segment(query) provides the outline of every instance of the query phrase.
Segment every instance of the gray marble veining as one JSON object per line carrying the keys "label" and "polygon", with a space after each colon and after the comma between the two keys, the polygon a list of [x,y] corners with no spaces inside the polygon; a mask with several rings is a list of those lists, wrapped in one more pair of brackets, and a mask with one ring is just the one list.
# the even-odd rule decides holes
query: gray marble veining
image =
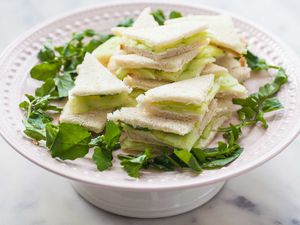
{"label": "gray marble veining", "polygon": [[[299,138],[277,157],[266,164],[244,175],[230,180],[222,191],[212,200],[200,208],[178,216],[160,219],[134,219],[113,215],[94,207],[82,199],[75,193],[67,180],[46,171],[32,164],[17,154],[0,138],[0,146],[1,153],[0,162],[0,225],[7,225],[70,225],[80,225],[85,224],[94,225],[136,225],[140,224],[149,225],[186,225],[190,224],[201,225],[217,224],[228,225],[234,225],[238,224],[249,225],[257,224],[266,225],[272,224],[277,225],[285,224],[292,225],[300,225],[300,190],[299,186],[300,174],[299,154],[300,138]],[[300,13],[300,0],[254,0],[250,1],[231,0],[227,1],[215,0],[207,0],[193,1],[225,9],[253,20],[277,35],[300,55],[299,29]],[[87,0],[0,0],[0,26],[1,30],[0,43],[0,49],[3,50],[12,40],[32,26],[46,19],[69,10],[104,1]]]}

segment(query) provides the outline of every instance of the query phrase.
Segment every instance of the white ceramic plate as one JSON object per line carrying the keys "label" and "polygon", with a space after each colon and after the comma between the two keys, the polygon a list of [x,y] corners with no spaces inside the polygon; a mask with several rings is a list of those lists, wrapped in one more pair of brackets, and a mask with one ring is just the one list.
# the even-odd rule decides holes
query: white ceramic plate
{"label": "white ceramic plate", "polygon": [[285,68],[289,76],[289,82],[278,95],[285,108],[269,119],[269,129],[253,128],[242,142],[245,149],[241,156],[230,165],[218,170],[205,171],[201,174],[196,176],[188,172],[181,173],[177,172],[166,172],[162,173],[144,172],[141,178],[137,180],[129,178],[116,162],[111,170],[102,173],[97,171],[96,167],[89,157],[72,161],[62,161],[51,158],[50,154],[44,148],[33,145],[22,133],[22,123],[23,113],[19,110],[18,105],[23,98],[24,93],[31,93],[39,84],[28,77],[28,72],[33,65],[37,63],[36,54],[46,40],[50,38],[57,44],[63,43],[70,37],[72,32],[76,32],[88,28],[93,28],[106,34],[113,26],[126,17],[136,17],[145,6],[150,6],[154,9],[160,8],[167,12],[171,10],[177,10],[186,14],[215,14],[221,12],[202,6],[195,6],[170,3],[155,3],[151,0],[151,3],[140,2],[125,4],[100,5],[70,13],[33,28],[8,47],[1,56],[0,63],[0,114],[1,134],[12,147],[25,157],[40,166],[58,174],[75,180],[97,185],[99,187],[108,187],[112,189],[144,191],[152,190],[180,189],[186,187],[197,187],[222,181],[245,172],[272,158],[287,146],[298,134],[300,125],[300,91],[299,86],[300,76],[299,59],[285,47],[275,38],[267,32],[257,26],[233,15],[236,26],[248,41],[250,49],[274,65],[279,65]]}

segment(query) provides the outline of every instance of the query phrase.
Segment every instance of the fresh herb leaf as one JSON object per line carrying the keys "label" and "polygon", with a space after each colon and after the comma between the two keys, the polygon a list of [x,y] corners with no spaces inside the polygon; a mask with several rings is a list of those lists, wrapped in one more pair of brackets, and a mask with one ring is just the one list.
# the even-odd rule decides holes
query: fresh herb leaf
{"label": "fresh herb leaf", "polygon": [[24,111],[27,111],[30,105],[30,103],[29,102],[25,100],[26,101],[24,101],[19,104],[19,108]]}
{"label": "fresh herb leaf", "polygon": [[61,64],[58,62],[43,62],[33,67],[30,72],[32,78],[35,79],[42,81],[45,81],[50,78],[54,78],[58,73],[61,67]]}
{"label": "fresh herb leaf", "polygon": [[53,125],[46,125],[46,143],[51,153],[52,157],[57,157],[64,160],[68,159],[72,160],[83,157],[88,153],[89,149],[89,143],[91,140],[91,133],[85,128],[79,125],[62,123],[57,126]]}
{"label": "fresh herb leaf", "polygon": [[90,148],[91,147],[96,147],[94,151],[93,159],[96,163],[97,167],[99,171],[103,171],[111,167],[112,165],[113,156],[112,155],[112,151],[117,149],[121,146],[119,144],[119,140],[121,133],[121,131],[118,125],[111,121],[107,121],[104,134],[92,139],[89,143]]}
{"label": "fresh herb leaf", "polygon": [[100,146],[98,147],[107,148],[113,150],[119,148],[119,139],[121,134],[121,130],[120,127],[113,122],[111,121],[107,121],[104,134],[92,139],[90,143],[89,143],[91,147]]}
{"label": "fresh herb leaf", "polygon": [[37,57],[38,57],[38,59],[42,62],[49,61],[47,62],[52,61],[55,59],[55,52],[52,46],[51,47],[49,43],[46,43],[43,48],[43,49],[40,50]]}
{"label": "fresh herb leaf", "polygon": [[157,9],[157,10],[151,13],[156,21],[159,25],[164,25],[164,23],[166,19],[164,13],[161,9]]}
{"label": "fresh herb leaf", "polygon": [[21,109],[26,112],[26,117],[23,121],[23,123],[25,127],[24,133],[29,137],[37,141],[44,140],[46,139],[45,126],[46,124],[51,122],[53,119],[45,112],[49,110],[59,112],[62,110],[61,109],[53,105],[49,104],[52,97],[49,95],[41,97],[35,97],[30,95],[26,95],[27,99],[19,104],[20,109]]}
{"label": "fresh herb leaf", "polygon": [[[195,157],[200,164],[204,162],[205,162],[207,156],[203,149],[197,148],[193,148],[191,151],[191,152]],[[218,148],[209,148],[212,150],[213,150]]]}
{"label": "fresh herb leaf", "polygon": [[213,161],[206,162],[201,165],[203,169],[215,169],[223,167],[231,163],[240,156],[240,155],[242,151],[241,149],[238,149],[233,155],[225,158],[212,160]]}
{"label": "fresh herb leaf", "polygon": [[50,101],[55,99],[57,98],[49,95],[40,97],[38,96],[35,97],[31,95],[25,94],[28,100],[26,100],[20,103],[19,106],[22,110],[27,111],[27,117],[29,116],[31,112],[39,110],[44,111],[51,110],[59,112],[61,111],[61,109],[52,105],[50,105]]}
{"label": "fresh herb leaf", "polygon": [[[223,136],[227,141],[228,143],[233,144],[238,141],[242,134],[242,130],[241,128],[246,125],[246,123],[242,123],[238,124],[234,124],[236,125],[230,124],[229,127],[223,128],[219,128],[219,131],[223,132]],[[247,124],[248,125],[252,125],[252,122],[251,124]]]}
{"label": "fresh herb leaf", "polygon": [[169,19],[173,19],[182,17],[182,14],[180,12],[176,11],[171,11],[169,15]]}
{"label": "fresh herb leaf", "polygon": [[171,157],[175,154],[168,154],[167,152],[163,152],[163,153],[154,157],[153,159],[149,160],[148,161],[147,165],[145,165],[145,167],[149,167],[165,171],[172,171],[176,169],[182,167]]}
{"label": "fresh herb leaf", "polygon": [[42,112],[39,110],[35,111],[33,111],[28,115],[26,120],[23,121],[23,123],[25,127],[24,133],[29,137],[37,141],[44,140],[46,139],[45,127],[45,123],[46,124],[52,121],[53,119],[46,114]]}
{"label": "fresh herb leaf", "polygon": [[142,168],[152,156],[151,152],[150,151],[146,149],[143,154],[140,154],[135,157],[134,156],[130,157],[126,157],[118,156],[121,161],[121,165],[122,165],[124,170],[128,173],[129,176],[134,177],[136,178],[140,176],[140,171]]}
{"label": "fresh herb leaf", "polygon": [[269,68],[269,66],[264,59],[258,57],[248,50],[247,49],[247,53],[244,55],[247,61],[248,66],[254,71],[264,70],[268,70]]}
{"label": "fresh herb leaf", "polygon": [[132,26],[134,22],[133,18],[127,18],[125,19],[118,24],[117,23],[117,27],[131,27]]}
{"label": "fresh herb leaf", "polygon": [[46,124],[46,126],[45,133],[47,138],[45,138],[46,142],[46,147],[50,149],[53,144],[57,135],[59,130],[58,126],[54,125],[50,123]]}
{"label": "fresh herb leaf", "polygon": [[95,146],[104,147],[106,146],[104,139],[104,135],[100,135],[96,137],[91,139],[90,143],[89,144],[90,147],[97,147]]}
{"label": "fresh herb leaf", "polygon": [[175,149],[174,152],[174,154],[190,168],[195,171],[200,172],[202,171],[201,167],[196,159],[193,154],[188,151],[184,149],[179,150]]}
{"label": "fresh herb leaf", "polygon": [[271,98],[269,98],[265,100],[262,104],[262,111],[266,113],[267,112],[269,112],[281,109],[282,107],[283,109],[283,107],[279,100],[275,97]]}
{"label": "fresh herb leaf", "polygon": [[119,139],[121,134],[121,130],[119,126],[113,122],[111,121],[107,121],[106,127],[105,130],[105,134],[103,139],[106,144],[107,148],[111,149],[115,150],[114,149],[119,147]]}
{"label": "fresh herb leaf", "polygon": [[39,97],[42,97],[48,95],[54,96],[56,94],[54,94],[56,89],[55,88],[55,83],[53,78],[47,78],[49,79],[45,80],[44,84],[40,87],[35,90],[35,95]]}
{"label": "fresh herb leaf", "polygon": [[103,171],[109,169],[112,165],[112,159],[113,159],[111,150],[109,149],[97,147],[95,147],[93,155],[93,157],[92,157],[96,164],[99,171]]}
{"label": "fresh herb leaf", "polygon": [[274,97],[285,83],[287,83],[287,76],[285,72],[282,68],[279,68],[276,74],[273,82],[260,87],[258,93],[254,93],[244,99],[233,99],[233,103],[242,107],[238,111],[239,117],[242,122],[241,127],[256,124],[257,122],[261,122],[264,128],[268,128],[267,122],[264,117],[264,113],[280,109],[282,108],[282,106],[278,99]]}
{"label": "fresh herb leaf", "polygon": [[59,77],[55,78],[55,84],[57,88],[58,96],[59,97],[67,97],[68,95],[69,90],[74,87],[74,82],[70,74],[71,73],[65,73],[61,76],[57,76]]}
{"label": "fresh herb leaf", "polygon": [[83,32],[84,36],[88,37],[92,37],[96,35],[97,33],[95,30],[91,29],[87,29]]}

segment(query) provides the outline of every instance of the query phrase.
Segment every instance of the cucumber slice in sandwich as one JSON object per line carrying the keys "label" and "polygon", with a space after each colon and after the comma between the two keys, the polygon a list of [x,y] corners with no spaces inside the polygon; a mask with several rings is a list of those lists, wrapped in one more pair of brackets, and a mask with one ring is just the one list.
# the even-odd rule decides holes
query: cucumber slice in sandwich
{"label": "cucumber slice in sandwich", "polygon": [[128,95],[131,91],[131,88],[127,87],[123,82],[118,79],[112,74],[100,63],[97,60],[93,55],[87,53],[82,64],[78,67],[78,75],[75,81],[75,85],[69,94],[69,102],[70,110],[74,113],[84,113],[96,110],[102,110],[113,109],[122,106],[126,105],[129,101]]}
{"label": "cucumber slice in sandwich", "polygon": [[116,27],[111,30],[116,36],[121,36],[123,41],[121,45],[121,49],[124,49],[126,52],[133,53],[157,60],[179,55],[192,50],[198,47],[205,41],[209,38],[209,34],[206,30],[207,27],[206,24],[197,22],[191,22],[187,23],[182,23],[179,30],[177,25],[165,25],[156,27],[138,28],[133,27],[131,28],[124,28]]}
{"label": "cucumber slice in sandwich", "polygon": [[238,80],[228,72],[227,68],[213,64],[208,64],[204,69],[202,72],[203,75],[208,74],[214,74],[220,85],[220,87],[217,96],[220,97],[229,97],[244,98],[248,96],[248,92],[246,88],[241,84],[240,84]]}
{"label": "cucumber slice in sandwich", "polygon": [[137,99],[139,106],[143,107],[149,112],[157,115],[179,119],[188,119],[203,116],[207,112],[209,104],[213,100],[219,89],[219,85],[218,82],[215,82],[214,75],[205,75],[207,76],[202,76],[161,86],[148,91],[143,95],[139,96]]}
{"label": "cucumber slice in sandwich", "polygon": [[203,15],[196,15],[194,16],[188,16],[180,18],[165,21],[165,25],[166,24],[172,25],[170,24],[176,25],[179,27],[183,24],[188,22],[192,22],[205,23],[208,25],[208,30],[211,34],[211,42],[216,45],[221,47],[232,51],[238,54],[243,54],[247,51],[246,47],[246,43],[244,42],[234,26],[234,24],[231,17],[224,15],[211,16]]}

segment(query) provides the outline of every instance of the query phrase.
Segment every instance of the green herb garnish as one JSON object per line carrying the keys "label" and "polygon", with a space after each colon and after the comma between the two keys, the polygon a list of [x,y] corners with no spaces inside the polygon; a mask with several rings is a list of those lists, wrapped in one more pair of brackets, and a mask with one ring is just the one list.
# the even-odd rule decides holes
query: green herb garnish
{"label": "green herb garnish", "polygon": [[42,96],[49,95],[61,98],[68,96],[68,92],[74,85],[74,80],[77,75],[76,69],[78,65],[82,63],[84,57],[87,52],[91,52],[100,45],[113,36],[111,35],[99,35],[93,29],[88,29],[80,33],[74,33],[70,41],[65,44],[65,45],[53,47],[49,42],[45,44],[42,50],[38,53],[38,57],[41,62],[35,66],[31,69],[30,74],[32,78],[44,82],[41,87],[36,90],[35,94],[38,96]]}
{"label": "green herb garnish", "polygon": [[121,165],[122,165],[124,170],[128,173],[129,176],[134,177],[139,177],[141,168],[146,165],[149,159],[151,159],[152,155],[150,151],[146,149],[143,153],[136,156],[130,156],[132,155],[124,156],[120,155],[118,156],[121,161]]}
{"label": "green herb garnish", "polygon": [[90,147],[95,147],[93,157],[93,159],[95,162],[99,171],[103,171],[111,167],[112,165],[113,155],[112,157],[112,152],[120,147],[119,140],[121,133],[120,127],[111,121],[107,121],[105,132],[104,134],[97,137],[91,140],[89,144]]}
{"label": "green herb garnish", "polygon": [[26,94],[27,100],[25,100],[19,104],[20,109],[21,109],[26,112],[26,116],[24,120],[23,119],[23,123],[25,127],[24,133],[29,137],[35,140],[35,141],[46,140],[46,136],[45,125],[53,120],[46,112],[49,111],[60,112],[62,109],[50,104],[50,102],[54,98],[49,95],[48,95],[41,97],[35,97],[31,95]]}
{"label": "green herb garnish", "polygon": [[[288,82],[288,78],[286,73],[284,69],[280,67],[272,66],[266,64],[265,60],[260,59],[248,51],[246,55],[251,56],[252,63],[251,68],[255,71],[264,70],[270,68],[277,69],[277,72],[273,81],[259,88],[259,91],[250,95],[244,99],[233,99],[233,103],[242,107],[237,111],[241,121],[239,124],[231,125],[226,128],[220,128],[219,130],[223,132],[225,137],[228,136],[228,133],[235,133],[238,138],[242,134],[241,128],[247,126],[255,125],[260,122],[264,128],[268,128],[267,122],[263,114],[283,108],[283,107],[279,100],[275,96],[280,90],[282,86]],[[260,66],[264,64],[266,66]],[[249,59],[246,60],[249,61]]]}
{"label": "green herb garnish", "polygon": [[134,22],[133,18],[127,18],[125,19],[118,24],[117,23],[117,27],[129,27],[133,26]]}
{"label": "green herb garnish", "polygon": [[[275,66],[268,65],[265,60],[259,58],[252,53],[248,51],[245,56],[251,69],[254,71],[273,69],[277,69],[278,70],[272,83],[260,87],[258,92],[252,94],[245,99],[233,99],[233,103],[242,107],[238,110],[238,112],[241,122],[237,124],[231,124],[227,127],[221,128],[218,131],[222,132],[226,142],[218,142],[218,146],[213,148],[205,148],[203,149],[195,148],[190,151],[184,150],[174,150],[170,152],[163,152],[163,153],[151,158],[146,158],[140,166],[135,168],[134,178],[139,174],[138,169],[154,168],[167,171],[172,170],[179,169],[183,167],[187,167],[198,173],[203,169],[214,169],[226,166],[228,165],[238,158],[243,149],[238,143],[242,133],[242,127],[254,125],[261,123],[264,128],[269,127],[263,114],[283,108],[282,104],[280,102],[275,96],[284,84],[288,82],[287,76],[283,68]],[[128,160],[125,156],[121,156],[121,165],[124,160]],[[130,156],[131,161],[136,157]],[[128,172],[128,169],[123,168]],[[129,174],[131,177],[132,173]]]}
{"label": "green herb garnish", "polygon": [[[165,14],[164,13],[161,9],[157,9],[157,10],[151,13],[156,21],[159,25],[164,25],[166,18]],[[182,14],[180,12],[176,11],[171,11],[169,15],[169,19],[173,19],[177,18],[182,17]]]}
{"label": "green herb garnish", "polygon": [[180,12],[176,11],[171,11],[169,15],[169,19],[173,19],[182,17],[182,14]]}
{"label": "green herb garnish", "polygon": [[79,125],[62,123],[58,125],[54,125],[49,122],[46,126],[46,145],[51,153],[52,157],[57,157],[63,160],[67,159],[72,160],[84,157],[88,153],[89,149],[89,144],[91,140],[91,133],[87,131],[87,129]]}

